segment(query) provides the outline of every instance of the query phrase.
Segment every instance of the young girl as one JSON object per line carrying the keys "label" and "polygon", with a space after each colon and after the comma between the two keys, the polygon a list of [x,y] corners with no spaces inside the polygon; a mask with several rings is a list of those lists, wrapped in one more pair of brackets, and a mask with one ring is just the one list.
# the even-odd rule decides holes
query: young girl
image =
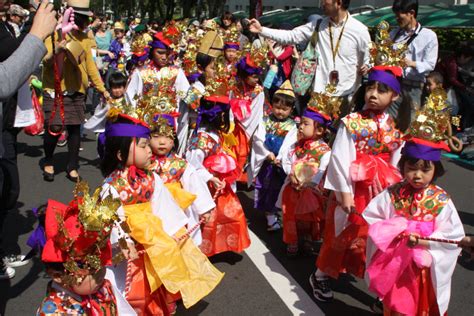
{"label": "young girl", "polygon": [[369,74],[369,81],[365,89],[365,105],[362,111],[357,113],[352,113],[343,118],[337,133],[332,152],[331,160],[328,167],[325,188],[334,191],[338,203],[331,201],[328,210],[323,244],[317,262],[318,271],[310,276],[310,280],[315,298],[322,301],[332,300],[333,296],[328,283],[328,276],[338,279],[339,273],[346,271],[358,277],[363,277],[365,266],[365,247],[368,226],[361,216],[365,208],[372,198],[388,186],[398,182],[401,178],[396,168],[402,143],[401,132],[396,129],[394,121],[385,112],[390,105],[397,99],[401,91],[399,82],[395,73],[401,76],[401,69],[390,67],[375,66]]}
{"label": "young girl", "polygon": [[[366,279],[369,285],[369,289],[377,294],[383,302],[385,315],[446,315],[450,297],[451,278],[461,249],[455,245],[444,242],[426,240],[426,238],[438,238],[448,241],[460,241],[464,236],[463,226],[453,203],[446,191],[434,184],[436,179],[443,175],[444,170],[440,160],[442,149],[449,150],[448,146],[444,143],[446,127],[450,124],[449,113],[436,110],[428,104],[419,114],[412,126],[408,140],[403,149],[399,164],[404,180],[388,188],[372,200],[362,215],[369,225],[367,251],[367,268]],[[426,133],[427,129],[433,133]]]}
{"label": "young girl", "polygon": [[[67,205],[49,199],[46,209],[43,227],[44,248],[42,250],[42,259],[46,267],[46,271],[52,280],[48,283],[47,294],[38,310],[37,315],[133,315],[137,315],[130,305],[124,300],[110,281],[105,278],[106,271],[105,266],[112,264],[112,253],[109,238],[116,216],[116,212],[121,203],[117,200],[107,199],[100,201],[98,195],[89,196],[89,186],[84,182],[79,182],[76,186],[74,200]],[[41,238],[37,234],[35,238]]]}
{"label": "young girl", "polygon": [[250,151],[250,139],[256,130],[264,114],[264,104],[265,98],[262,86],[259,83],[259,76],[263,70],[263,63],[267,60],[263,50],[254,49],[237,63],[237,81],[236,85],[232,87],[229,95],[231,112],[233,117],[234,127],[232,133],[237,139],[237,145],[232,148],[236,156],[240,172],[244,170]]}
{"label": "young girl", "polygon": [[[195,168],[184,159],[176,155],[174,151],[177,147],[175,116],[163,114],[154,116],[151,126],[151,137],[150,144],[153,154],[150,169],[158,174],[167,187],[174,196],[180,207],[184,209],[189,220],[188,227],[193,227],[201,221],[208,222],[210,215],[210,211],[216,207],[208,188],[207,183],[200,178],[198,173]],[[200,229],[196,229],[191,236],[198,247],[202,242],[202,238]]]}
{"label": "young girl", "polygon": [[216,207],[211,213],[210,219],[202,228],[202,236],[203,240],[200,248],[208,257],[226,251],[241,252],[250,245],[246,219],[240,201],[232,189],[238,176],[237,166],[233,152],[223,145],[223,133],[227,133],[229,128],[229,99],[224,96],[211,96],[201,99],[201,105],[198,111],[198,117],[195,137],[192,139],[186,155],[187,161],[195,167],[206,182],[212,182],[214,186],[209,188],[215,199]]}
{"label": "young girl", "polygon": [[313,94],[307,108],[303,114],[298,130],[298,139],[283,158],[282,163],[283,168],[288,176],[281,194],[281,200],[283,215],[283,240],[287,246],[287,254],[294,257],[299,251],[298,242],[303,239],[304,253],[312,253],[312,241],[319,240],[321,236],[324,219],[324,203],[322,195],[322,186],[319,185],[322,179],[330,159],[331,150],[324,140],[327,127],[331,125],[331,117],[337,115],[341,103],[336,99],[332,102],[320,98],[321,94]]}
{"label": "young girl", "polygon": [[117,213],[125,225],[117,225],[112,234],[112,242],[115,247],[125,248],[124,252],[129,264],[118,265],[106,272],[136,311],[142,314],[168,314],[174,312],[176,296],[169,295],[180,294],[187,309],[211,291],[220,281],[223,275],[213,267],[207,259],[186,235],[185,225],[189,222],[184,213],[175,202],[159,177],[148,171],[152,154],[149,144],[150,129],[139,120],[120,114],[114,123],[108,125],[106,131],[105,153],[101,168],[106,178],[102,190],[104,196],[110,195],[120,198],[122,205]]}
{"label": "young girl", "polygon": [[256,176],[255,189],[255,202],[254,207],[259,210],[266,213],[267,221],[267,230],[272,231],[280,229],[281,227],[277,217],[278,210],[275,205],[281,188],[286,177],[280,163],[281,159],[281,153],[286,152],[288,146],[296,142],[296,125],[292,117],[292,113],[294,108],[295,96],[290,82],[286,81],[274,95],[272,102],[272,115],[263,117],[253,137],[252,150],[250,163],[249,182],[252,182]]}

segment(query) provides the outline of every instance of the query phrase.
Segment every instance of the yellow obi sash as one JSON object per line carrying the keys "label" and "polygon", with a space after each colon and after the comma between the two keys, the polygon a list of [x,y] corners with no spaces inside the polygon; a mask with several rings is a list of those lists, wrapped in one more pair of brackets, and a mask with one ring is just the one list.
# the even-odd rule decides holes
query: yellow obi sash
{"label": "yellow obi sash", "polygon": [[[145,248],[145,270],[152,294],[163,284],[168,291],[173,294],[180,292],[185,308],[191,307],[212,291],[220,282],[224,275],[212,265],[208,259],[194,244],[192,239],[188,238],[184,241],[178,242],[167,234],[163,229],[161,220],[152,213],[151,202],[123,206],[127,223],[130,229],[130,236]],[[184,235],[187,231],[183,228],[177,233],[177,237]]]}
{"label": "yellow obi sash", "polygon": [[185,210],[195,201],[196,197],[196,195],[189,192],[183,189],[180,182],[172,182],[168,183],[165,183],[165,187],[166,187],[173,197],[175,201],[181,209]]}

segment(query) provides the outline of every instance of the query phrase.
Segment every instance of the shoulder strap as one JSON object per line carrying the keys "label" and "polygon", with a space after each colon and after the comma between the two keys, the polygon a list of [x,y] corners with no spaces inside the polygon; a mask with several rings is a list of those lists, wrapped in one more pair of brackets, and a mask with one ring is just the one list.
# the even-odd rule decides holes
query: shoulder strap
{"label": "shoulder strap", "polygon": [[315,30],[314,30],[312,35],[310,41],[313,47],[315,47],[318,41],[319,37],[319,32],[320,26],[322,22],[323,19],[322,18],[317,21],[317,22]]}
{"label": "shoulder strap", "polygon": [[406,43],[406,46],[409,46],[418,35],[421,31],[423,28],[424,27],[420,26],[420,29],[416,32],[413,34],[412,35]]}

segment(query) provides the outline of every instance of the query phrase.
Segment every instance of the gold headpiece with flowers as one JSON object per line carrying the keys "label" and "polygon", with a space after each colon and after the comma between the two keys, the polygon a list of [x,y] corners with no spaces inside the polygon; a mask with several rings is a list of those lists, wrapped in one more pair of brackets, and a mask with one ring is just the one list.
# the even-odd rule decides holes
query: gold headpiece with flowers
{"label": "gold headpiece with flowers", "polygon": [[132,54],[138,55],[143,54],[143,53],[147,47],[148,49],[148,43],[142,33],[137,35],[135,35],[134,38],[133,38],[130,46]]}
{"label": "gold headpiece with flowers", "polygon": [[375,42],[371,42],[369,45],[369,49],[371,58],[370,62],[377,66],[396,66],[404,68],[405,66],[405,54],[408,46],[404,43],[394,43],[390,37],[389,30],[389,25],[387,21],[383,21],[378,24],[377,28],[377,32]]}
{"label": "gold headpiece with flowers", "polygon": [[109,240],[111,231],[114,224],[118,219],[117,210],[121,205],[121,201],[110,196],[103,199],[100,196],[101,188],[97,189],[91,197],[89,193],[89,185],[81,180],[76,186],[74,192],[74,199],[67,205],[49,199],[46,212],[45,223],[46,241],[42,254],[42,261],[47,262],[58,262],[63,263],[66,275],[62,277],[64,282],[71,285],[81,283],[85,276],[94,273],[106,265],[112,264],[112,253]]}
{"label": "gold headpiece with flowers", "polygon": [[269,62],[268,55],[269,51],[269,47],[267,43],[265,42],[259,46],[255,45],[251,45],[251,48],[247,45],[244,49],[244,51],[247,51],[250,57],[252,66],[259,67],[264,69],[268,66]]}
{"label": "gold headpiece with flowers", "polygon": [[220,34],[222,37],[225,43],[240,43],[241,33],[236,24],[234,22],[230,27],[224,30],[225,29],[220,29]]}
{"label": "gold headpiece with flowers", "polygon": [[452,125],[459,126],[460,121],[460,117],[458,116],[451,117],[449,107],[447,101],[447,95],[444,89],[440,88],[435,88],[427,99],[427,101],[423,108],[417,111],[415,120],[412,123],[408,132],[409,136],[427,141],[429,142],[436,143],[447,141],[450,148],[455,151],[458,152],[462,150],[462,143],[459,139],[452,135]]}
{"label": "gold headpiece with flowers", "polygon": [[172,20],[166,23],[162,30],[163,36],[171,41],[170,48],[176,51],[178,50],[182,40],[186,38],[189,20],[184,18],[183,20],[177,21]]}
{"label": "gold headpiece with flowers", "polygon": [[336,86],[332,84],[327,84],[324,92],[319,93],[317,92],[313,92],[307,106],[309,109],[315,111],[332,119],[337,119],[340,111],[340,107],[342,103],[342,98],[333,95],[336,93]]}

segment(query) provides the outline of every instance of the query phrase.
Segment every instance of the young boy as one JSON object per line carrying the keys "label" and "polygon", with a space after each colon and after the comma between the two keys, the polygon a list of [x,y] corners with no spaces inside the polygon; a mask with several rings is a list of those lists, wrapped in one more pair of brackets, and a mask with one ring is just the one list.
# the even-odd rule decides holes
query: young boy
{"label": "young boy", "polygon": [[[430,95],[435,89],[443,89],[444,85],[444,77],[440,72],[434,71],[427,76],[425,87],[426,97]],[[446,91],[447,95],[447,102],[451,111],[451,115],[455,115],[459,112],[459,108],[457,100],[456,95],[453,89],[449,89]]]}

